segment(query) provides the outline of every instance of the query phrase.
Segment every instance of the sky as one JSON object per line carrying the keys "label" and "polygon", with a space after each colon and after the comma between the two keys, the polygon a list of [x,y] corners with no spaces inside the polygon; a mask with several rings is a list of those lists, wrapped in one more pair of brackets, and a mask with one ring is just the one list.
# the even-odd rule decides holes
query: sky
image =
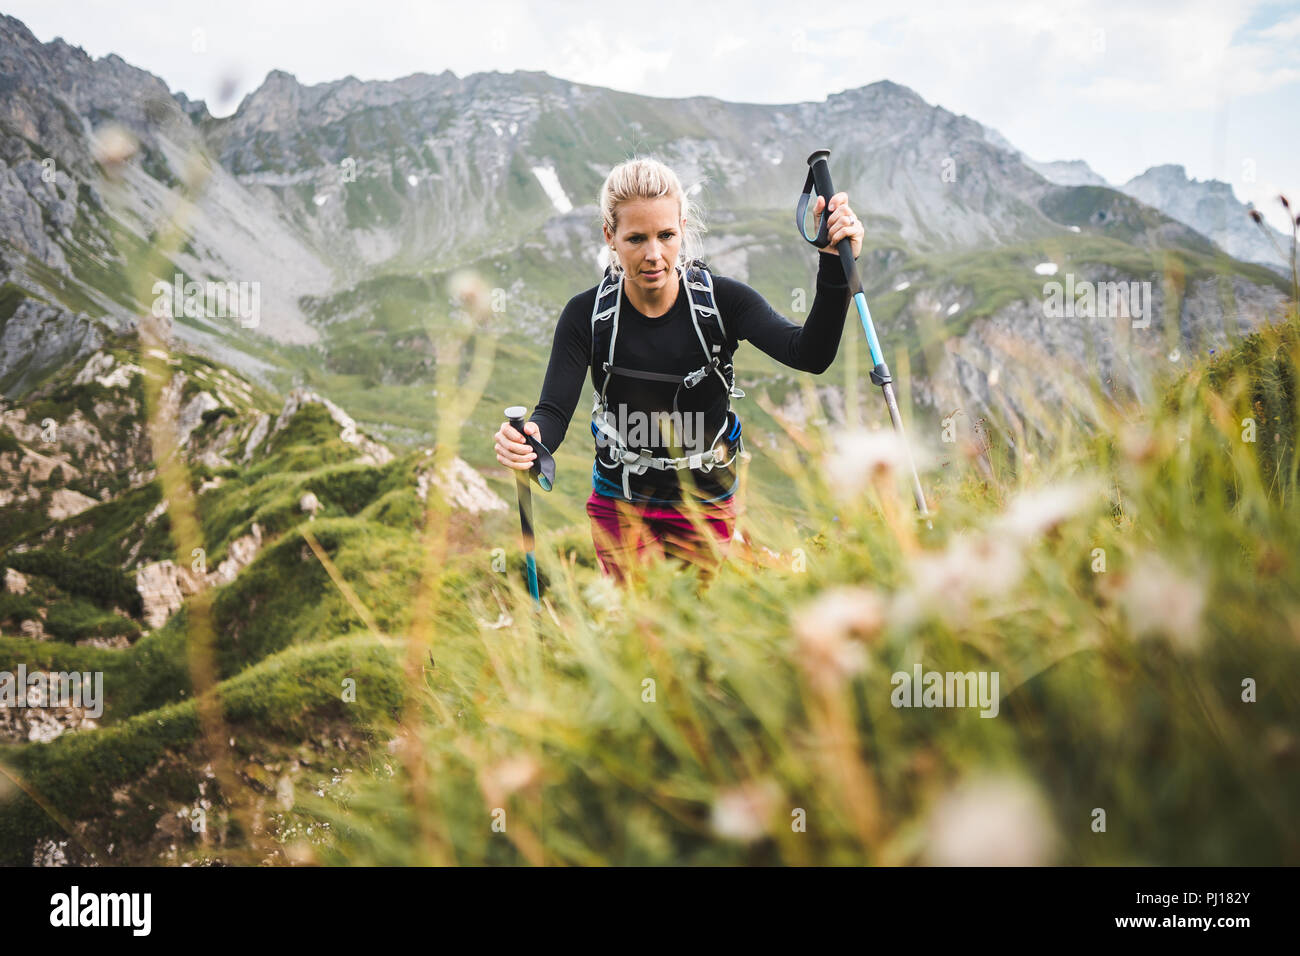
{"label": "sky", "polygon": [[204,99],[214,115],[226,115],[274,69],[285,70],[307,85],[344,78],[393,79],[414,73],[538,70],[578,82],[660,97],[708,95],[731,101],[770,103],[813,101],[886,78],[911,88],[927,101],[991,126],[1035,160],[1082,159],[1115,185],[1163,162],[1183,165],[1192,178],[1229,181],[1239,199],[1254,202],[1277,227],[1290,231],[1277,194],[1284,191],[1300,210],[1300,2],[1254,2],[1250,0],[921,0],[814,4],[763,0],[632,3],[550,0],[368,1],[192,0],[0,0],[0,9],[24,22],[42,42],[59,36],[97,58],[113,52],[194,99]]}

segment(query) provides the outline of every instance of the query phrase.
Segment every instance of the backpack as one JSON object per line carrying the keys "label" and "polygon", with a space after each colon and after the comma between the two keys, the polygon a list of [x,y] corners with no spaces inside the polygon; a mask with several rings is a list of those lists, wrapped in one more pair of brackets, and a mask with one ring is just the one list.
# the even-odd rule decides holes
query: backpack
{"label": "backpack", "polygon": [[[598,445],[597,462],[609,469],[620,469],[625,497],[632,500],[628,477],[643,474],[650,468],[662,471],[688,469],[709,472],[715,467],[728,467],[744,449],[739,418],[730,407],[730,399],[744,397],[745,393],[735,385],[734,370],[725,327],[716,304],[712,275],[701,258],[688,263],[685,272],[685,284],[692,322],[703,353],[704,365],[683,376],[637,370],[616,364],[615,357],[623,283],[608,266],[597,290],[591,321],[591,365],[593,381],[600,387],[594,394],[591,429]],[[609,413],[605,395],[610,381],[616,375],[677,385],[672,407],[677,411],[677,397],[682,388],[693,389],[711,375],[716,375],[728,398],[727,414],[708,451],[677,458],[652,457],[640,449],[630,449]],[[602,444],[609,460],[600,458]]]}

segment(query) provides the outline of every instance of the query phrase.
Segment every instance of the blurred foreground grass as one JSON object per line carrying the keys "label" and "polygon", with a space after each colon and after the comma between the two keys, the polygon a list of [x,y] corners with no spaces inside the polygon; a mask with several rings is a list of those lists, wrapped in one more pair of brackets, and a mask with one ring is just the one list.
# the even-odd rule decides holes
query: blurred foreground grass
{"label": "blurred foreground grass", "polygon": [[[326,826],[302,858],[334,863],[730,864],[833,863],[1297,864],[1300,860],[1296,677],[1300,676],[1300,529],[1295,448],[1300,325],[1294,312],[1211,361],[1163,384],[1165,401],[1150,408],[1091,398],[1088,425],[990,421],[985,446],[966,446],[924,477],[937,507],[932,529],[916,524],[888,433],[792,432],[784,458],[815,536],[777,517],[792,510],[747,488],[747,531],[761,560],[733,560],[701,596],[696,572],[660,563],[639,587],[621,593],[591,569],[586,530],[539,538],[547,607],[536,614],[517,574],[466,577],[452,600],[464,614],[434,618],[423,638],[432,653],[413,692],[418,714],[375,761],[378,771],[297,809]],[[996,716],[981,717],[980,708],[894,707],[892,674],[922,670],[998,674]]]}

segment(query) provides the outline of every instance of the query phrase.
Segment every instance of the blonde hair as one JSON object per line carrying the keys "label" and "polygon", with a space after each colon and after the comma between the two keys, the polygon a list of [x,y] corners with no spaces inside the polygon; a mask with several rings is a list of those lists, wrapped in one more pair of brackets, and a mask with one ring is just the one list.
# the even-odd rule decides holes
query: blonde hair
{"label": "blonde hair", "polygon": [[[672,169],[656,159],[645,157],[635,157],[614,167],[607,176],[598,194],[598,205],[604,226],[613,234],[617,233],[618,207],[623,202],[640,199],[651,200],[666,197],[677,199],[679,204],[679,219],[685,217],[687,222],[682,232],[682,242],[676,266],[679,271],[688,263],[701,254],[703,227],[700,210],[682,187],[679,179]],[[621,263],[616,252],[610,249],[610,265],[615,276],[622,274]]]}

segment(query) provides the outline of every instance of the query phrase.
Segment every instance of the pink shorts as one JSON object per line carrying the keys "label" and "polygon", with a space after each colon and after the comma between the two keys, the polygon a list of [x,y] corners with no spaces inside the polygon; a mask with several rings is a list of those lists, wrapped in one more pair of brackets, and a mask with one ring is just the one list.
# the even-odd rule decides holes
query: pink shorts
{"label": "pink shorts", "polygon": [[[671,556],[703,568],[707,579],[728,553],[737,515],[736,496],[720,502],[692,506],[652,505],[629,502],[604,496],[593,491],[585,507],[591,519],[593,540],[602,571],[620,581],[625,580],[630,566],[641,563],[652,557]],[[698,512],[699,529],[691,520],[690,511]]]}

